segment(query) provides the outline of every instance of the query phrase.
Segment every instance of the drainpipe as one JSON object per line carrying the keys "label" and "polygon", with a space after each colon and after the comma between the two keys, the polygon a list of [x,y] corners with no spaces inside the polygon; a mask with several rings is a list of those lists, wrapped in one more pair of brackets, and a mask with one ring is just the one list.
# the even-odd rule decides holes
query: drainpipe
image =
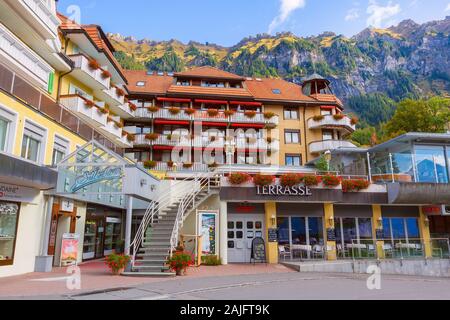
{"label": "drainpipe", "polygon": [[304,127],[305,139],[304,143],[305,147],[305,154],[306,156],[305,163],[308,163],[309,161],[308,147],[307,142],[307,133],[306,116],[306,105],[304,105],[303,108],[303,119]]}
{"label": "drainpipe", "polygon": [[[56,99],[57,103],[60,103],[61,89],[61,84],[64,77],[69,74],[73,72],[74,70],[73,63],[71,66],[71,70],[61,75],[60,76],[58,80],[57,97]],[[67,39],[65,39],[64,52],[65,55],[67,52],[67,48],[69,40]]]}

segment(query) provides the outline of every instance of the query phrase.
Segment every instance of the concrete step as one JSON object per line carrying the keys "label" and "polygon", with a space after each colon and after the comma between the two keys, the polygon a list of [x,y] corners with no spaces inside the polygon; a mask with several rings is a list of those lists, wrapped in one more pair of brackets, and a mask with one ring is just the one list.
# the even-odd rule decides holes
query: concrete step
{"label": "concrete step", "polygon": [[156,272],[160,271],[158,272],[168,271],[169,269],[168,267],[156,266],[133,266],[132,269],[134,271],[139,271]]}
{"label": "concrete step", "polygon": [[[145,265],[160,265],[164,266],[166,264],[166,260],[160,259],[142,257],[144,259],[140,260],[138,260],[136,261],[140,264],[141,263]],[[141,256],[142,255],[137,255],[138,258],[140,258]]]}
{"label": "concrete step", "polygon": [[170,248],[170,242],[162,243],[148,242],[144,242],[142,246],[144,248]]}
{"label": "concrete step", "polygon": [[132,277],[175,277],[176,275],[175,273],[171,272],[126,272],[122,274],[123,276]]}

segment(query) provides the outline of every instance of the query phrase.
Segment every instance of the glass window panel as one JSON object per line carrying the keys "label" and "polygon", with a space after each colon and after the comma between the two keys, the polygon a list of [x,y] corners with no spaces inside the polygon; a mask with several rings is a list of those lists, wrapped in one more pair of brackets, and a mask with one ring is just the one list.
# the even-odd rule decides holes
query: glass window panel
{"label": "glass window panel", "polygon": [[335,228],[336,240],[338,244],[342,244],[342,236],[341,223],[341,219],[339,218],[335,218]]}
{"label": "glass window panel", "polygon": [[404,219],[402,218],[393,218],[392,220],[391,218],[392,232],[395,240],[396,239],[405,239],[406,237]]}
{"label": "glass window panel", "polygon": [[253,229],[254,227],[254,223],[250,221],[248,222],[247,223],[247,229]]}
{"label": "glass window panel", "polygon": [[282,245],[288,245],[290,244],[289,233],[289,218],[283,218],[279,217],[281,218],[277,218],[277,222],[278,230],[277,229],[279,244]]}
{"label": "glass window panel", "polygon": [[306,245],[307,243],[306,230],[306,219],[304,218],[298,218],[296,217],[291,219],[292,237],[292,244],[295,245]]}
{"label": "glass window panel", "polygon": [[233,231],[229,231],[228,234],[228,238],[230,239],[234,239],[234,235],[235,235]]}
{"label": "glass window panel", "polygon": [[262,229],[262,222],[256,222],[255,225],[255,229],[259,229],[257,230]]}
{"label": "glass window panel", "polygon": [[243,229],[243,222],[236,222],[236,229]]}
{"label": "glass window panel", "polygon": [[228,222],[228,229],[234,229],[234,223],[235,222],[232,221]]}
{"label": "glass window panel", "polygon": [[411,239],[420,239],[419,223],[418,219],[414,218],[407,218],[406,221],[408,233],[408,238]]}
{"label": "glass window panel", "polygon": [[16,235],[17,229],[16,230],[18,215],[19,208],[17,204],[4,203],[0,203],[0,261],[7,261],[13,259],[14,251],[14,243]]}
{"label": "glass window panel", "polygon": [[239,239],[243,239],[244,235],[243,231],[237,231],[236,234],[236,238]]}
{"label": "glass window panel", "polygon": [[438,183],[447,183],[449,182],[447,169],[446,166],[444,147],[440,146],[419,146],[415,145],[416,163],[416,169],[418,177],[419,182]]}
{"label": "glass window panel", "polygon": [[32,138],[29,138],[29,142],[27,155],[27,159],[33,161],[37,161],[38,159],[39,147],[40,143],[39,141]]}
{"label": "glass window panel", "polygon": [[387,240],[391,239],[391,230],[390,219],[386,218],[383,218],[383,229],[384,239],[388,239]]}
{"label": "glass window panel", "polygon": [[309,235],[310,245],[314,246],[315,245],[322,245],[325,243],[324,242],[323,222],[322,218],[308,218],[309,230]]}
{"label": "glass window panel", "polygon": [[0,151],[5,151],[8,128],[9,122],[5,120],[0,118]]}
{"label": "glass window panel", "polygon": [[344,240],[345,244],[350,244],[354,243],[357,239],[356,220],[355,218],[344,218],[343,220],[342,218]]}
{"label": "glass window panel", "polygon": [[359,227],[359,231],[360,239],[363,240],[368,240],[373,239],[372,226],[372,220],[369,218],[359,218],[358,221]]}

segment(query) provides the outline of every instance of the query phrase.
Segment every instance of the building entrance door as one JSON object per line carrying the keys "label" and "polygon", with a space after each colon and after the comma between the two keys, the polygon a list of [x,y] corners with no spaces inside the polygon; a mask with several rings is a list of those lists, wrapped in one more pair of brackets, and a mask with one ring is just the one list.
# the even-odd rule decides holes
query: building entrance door
{"label": "building entrance door", "polygon": [[257,215],[245,215],[230,215],[228,219],[228,259],[230,263],[250,263],[252,246],[253,240],[256,238],[261,238],[265,239],[264,215],[261,214]]}

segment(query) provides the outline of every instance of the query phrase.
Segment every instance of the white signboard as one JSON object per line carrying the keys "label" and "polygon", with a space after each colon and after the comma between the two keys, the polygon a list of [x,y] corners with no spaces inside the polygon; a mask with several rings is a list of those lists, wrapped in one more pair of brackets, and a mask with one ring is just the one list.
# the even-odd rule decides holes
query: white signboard
{"label": "white signboard", "polygon": [[28,203],[33,203],[34,199],[38,196],[40,191],[32,188],[25,187],[12,185],[8,184],[0,183],[0,200],[3,201],[21,202]]}

